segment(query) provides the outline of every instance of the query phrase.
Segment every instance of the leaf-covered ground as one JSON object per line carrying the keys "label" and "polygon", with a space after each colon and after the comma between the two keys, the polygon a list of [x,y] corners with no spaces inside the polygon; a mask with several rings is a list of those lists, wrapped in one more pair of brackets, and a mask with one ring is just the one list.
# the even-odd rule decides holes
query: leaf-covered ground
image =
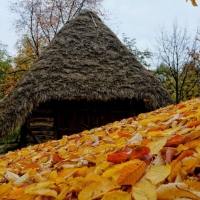
{"label": "leaf-covered ground", "polygon": [[159,109],[155,111],[139,115],[138,117],[125,119],[97,128],[77,134],[69,136],[65,136],[60,140],[49,141],[45,143],[32,146],[8,153],[0,157],[0,199],[35,200],[45,200],[49,199],[68,200],[73,199],[87,200],[91,199],[116,200],[129,200],[133,199],[137,200],[172,199],[200,199],[200,99],[193,99],[189,101]]}

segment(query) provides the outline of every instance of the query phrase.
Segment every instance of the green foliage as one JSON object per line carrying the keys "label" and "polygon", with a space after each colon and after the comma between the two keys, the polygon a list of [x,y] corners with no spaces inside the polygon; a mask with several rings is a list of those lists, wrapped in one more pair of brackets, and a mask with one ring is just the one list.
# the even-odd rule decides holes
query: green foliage
{"label": "green foliage", "polygon": [[137,48],[136,43],[136,39],[131,39],[123,34],[123,38],[122,40],[126,47],[130,50],[139,62],[144,66],[148,68],[149,66],[150,68],[150,64],[148,63],[148,59],[151,59],[153,55],[148,49],[147,49],[143,51],[141,51]]}
{"label": "green foliage", "polygon": [[0,44],[0,99],[4,97],[5,93],[5,92],[8,88],[9,86],[6,84],[9,79],[9,72],[12,71],[12,58],[9,54],[6,48],[7,48],[7,46],[1,43]]}
{"label": "green foliage", "polygon": [[[179,70],[178,77],[178,92],[180,101],[185,101],[190,99],[194,97],[198,97],[200,94],[200,70],[198,66],[193,64],[193,62],[192,62],[188,64],[180,71]],[[171,96],[174,102],[176,102],[176,97],[177,93],[176,88],[176,82],[173,76],[173,71],[167,66],[163,64],[162,64],[153,72],[161,82]]]}

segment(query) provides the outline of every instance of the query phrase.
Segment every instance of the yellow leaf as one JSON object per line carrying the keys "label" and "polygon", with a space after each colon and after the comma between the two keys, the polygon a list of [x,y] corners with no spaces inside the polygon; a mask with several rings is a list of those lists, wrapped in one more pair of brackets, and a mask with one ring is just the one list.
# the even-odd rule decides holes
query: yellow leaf
{"label": "yellow leaf", "polygon": [[97,182],[93,183],[86,187],[79,193],[78,198],[80,200],[86,200],[99,198],[101,197],[106,193],[110,191],[115,189],[119,189],[121,187],[117,185],[116,182],[112,181],[113,182],[109,181],[106,181],[108,182]]}
{"label": "yellow leaf", "polygon": [[85,182],[89,182],[93,181],[98,182],[106,182],[108,179],[102,176],[95,174],[89,174],[89,175],[85,177]]}
{"label": "yellow leaf", "polygon": [[65,198],[69,192],[69,188],[67,186],[66,188],[62,190],[60,194],[57,196],[56,200],[61,200],[65,199]]}
{"label": "yellow leaf", "polygon": [[191,157],[185,157],[182,161],[181,160],[182,164],[181,168],[186,172],[188,173],[186,174],[191,173],[192,173],[194,167],[198,164],[199,164],[199,159],[195,157],[189,156]]}
{"label": "yellow leaf", "polygon": [[127,165],[126,165],[123,167],[117,180],[117,183],[120,185],[130,185],[134,186],[137,181],[141,178],[144,173],[146,169],[146,163],[140,160],[136,160],[135,158],[134,162],[135,161],[134,163]]}
{"label": "yellow leaf", "polygon": [[178,154],[185,150],[189,149],[189,148],[182,144],[180,144],[177,148],[177,154]]}
{"label": "yellow leaf", "polygon": [[108,178],[112,178],[113,180],[117,180],[117,179],[119,176],[120,172],[124,166],[134,163],[135,163],[135,160],[130,160],[132,161],[124,162],[126,163],[117,164],[112,167],[104,172],[102,175],[104,177]]}
{"label": "yellow leaf", "polygon": [[199,155],[200,155],[200,144],[197,148],[196,146],[196,150]]}
{"label": "yellow leaf", "polygon": [[49,180],[52,181],[56,180],[58,177],[57,171],[54,170],[53,172],[52,170],[49,176]]}
{"label": "yellow leaf", "polygon": [[3,199],[3,195],[12,188],[11,184],[9,183],[7,184],[1,184],[0,187],[0,200]]}
{"label": "yellow leaf", "polygon": [[0,161],[0,168],[3,167],[4,168],[8,165],[8,161],[2,160],[4,161]]}
{"label": "yellow leaf", "polygon": [[158,197],[158,199],[163,199],[164,196],[164,199],[174,199],[183,197],[187,197],[193,199],[200,199],[200,197],[195,194],[190,190],[189,190],[187,185],[184,183],[167,183],[169,184],[162,185],[156,190]]}
{"label": "yellow leaf", "polygon": [[157,165],[153,166],[148,170],[146,174],[146,178],[150,180],[152,184],[156,185],[161,182],[165,180],[169,175],[171,171],[171,166],[169,165]]}
{"label": "yellow leaf", "polygon": [[0,167],[0,175],[4,175],[6,172],[6,168],[4,167]]}
{"label": "yellow leaf", "polygon": [[118,190],[116,192],[115,190],[110,192],[109,192],[105,194],[104,195],[102,199],[103,200],[123,200],[121,199],[126,200],[131,200],[131,194],[129,193]]}
{"label": "yellow leaf", "polygon": [[132,190],[132,195],[134,199],[135,200],[149,200],[149,199],[153,200],[157,200],[157,196],[155,188],[151,183],[147,182],[142,182],[144,183],[139,183],[135,186],[134,187]]}
{"label": "yellow leaf", "polygon": [[[89,180],[83,177],[75,177],[77,178],[70,177],[67,181],[67,185],[68,185],[67,187],[69,187],[69,185],[72,186],[73,190],[77,192],[79,192],[83,190],[84,187],[85,189],[85,186],[93,182],[94,181],[87,181]],[[66,185],[64,188],[61,188],[61,191],[66,188]]]}
{"label": "yellow leaf", "polygon": [[43,181],[45,182],[38,183],[34,183],[25,188],[25,193],[28,194],[35,194],[35,191],[41,189],[46,189],[47,188],[52,184],[54,183],[51,181]]}
{"label": "yellow leaf", "polygon": [[95,168],[95,173],[100,175],[108,168],[113,164],[110,162],[105,161],[99,165]]}
{"label": "yellow leaf", "polygon": [[101,145],[91,150],[92,152],[99,153],[105,153],[111,150],[116,147],[116,144],[104,144],[106,145]]}
{"label": "yellow leaf", "polygon": [[57,192],[55,190],[49,189],[37,189],[39,190],[32,191],[31,195],[32,194],[46,196],[57,197]]}
{"label": "yellow leaf", "polygon": [[117,148],[120,149],[124,147],[126,147],[124,146],[128,143],[127,142],[126,138],[122,137],[123,138],[119,138],[116,142]]}
{"label": "yellow leaf", "polygon": [[195,180],[192,180],[188,179],[183,182],[188,185],[190,189],[191,188],[192,190],[199,191],[200,193],[200,182],[199,182]]}
{"label": "yellow leaf", "polygon": [[171,172],[168,178],[169,182],[173,182],[175,179],[177,175],[181,168],[181,163],[179,160],[178,162],[174,161],[171,163],[171,168],[172,168]]}
{"label": "yellow leaf", "polygon": [[74,174],[77,170],[78,169],[72,168],[67,168],[62,170],[58,173],[58,177],[64,177],[64,178]]}
{"label": "yellow leaf", "polygon": [[150,154],[158,154],[162,148],[163,148],[167,141],[167,139],[165,138],[161,138],[163,139],[159,139],[155,141],[148,143],[147,146],[148,147],[150,148]]}

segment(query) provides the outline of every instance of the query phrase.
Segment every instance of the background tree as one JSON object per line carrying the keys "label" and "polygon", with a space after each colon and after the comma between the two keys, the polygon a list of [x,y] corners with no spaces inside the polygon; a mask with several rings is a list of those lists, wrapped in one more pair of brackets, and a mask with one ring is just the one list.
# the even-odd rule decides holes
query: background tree
{"label": "background tree", "polygon": [[11,72],[13,72],[12,62],[12,58],[7,51],[7,46],[1,43],[0,44],[0,98],[2,98],[8,93],[11,88],[11,87],[15,81],[15,75]]}
{"label": "background tree", "polygon": [[14,59],[15,68],[18,70],[23,70],[25,71],[30,68],[34,61],[38,56],[37,56],[32,48],[33,45],[30,44],[30,42],[29,38],[25,35],[19,40],[18,41],[16,45],[17,51],[17,55]]}
{"label": "background tree", "polygon": [[22,48],[27,49],[27,43],[32,51],[32,56],[39,57],[40,53],[44,48],[51,41],[55,34],[57,34],[60,29],[64,24],[69,22],[76,14],[80,12],[81,9],[86,8],[90,9],[99,13],[100,14],[104,14],[100,10],[101,2],[104,0],[16,0],[11,2],[11,11],[17,14],[18,18],[14,19],[14,24],[17,32],[22,34],[23,39],[18,42],[21,46],[20,51]]}
{"label": "background tree", "polygon": [[17,54],[13,61],[14,66],[11,78],[13,77],[13,87],[17,81],[22,77],[26,70],[30,68],[33,63],[39,56],[41,52],[49,43],[53,38],[59,31],[64,24],[69,22],[75,15],[81,11],[81,9],[86,8],[95,11],[99,14],[103,16],[105,14],[100,10],[101,4],[103,0],[17,0],[10,2],[11,11],[16,14],[17,18],[14,19],[14,26],[18,34],[20,34],[20,37],[16,44],[17,50]]}
{"label": "background tree", "polygon": [[153,55],[148,49],[146,49],[143,51],[141,51],[137,48],[136,43],[136,39],[131,39],[123,34],[123,36],[122,41],[127,48],[133,53],[138,61],[144,66],[148,68],[150,67],[150,62],[148,62],[150,58],[151,59]]}
{"label": "background tree", "polygon": [[199,84],[198,80],[199,76],[199,64],[194,59],[190,52],[195,52],[199,49],[198,44],[196,39],[191,39],[188,34],[187,29],[183,29],[177,25],[179,24],[175,21],[173,25],[173,29],[172,33],[169,33],[164,30],[161,30],[160,34],[157,38],[157,43],[156,47],[157,51],[157,55],[161,64],[155,71],[155,73],[160,79],[163,84],[168,90],[175,102],[178,103],[182,100],[185,100],[199,95]]}

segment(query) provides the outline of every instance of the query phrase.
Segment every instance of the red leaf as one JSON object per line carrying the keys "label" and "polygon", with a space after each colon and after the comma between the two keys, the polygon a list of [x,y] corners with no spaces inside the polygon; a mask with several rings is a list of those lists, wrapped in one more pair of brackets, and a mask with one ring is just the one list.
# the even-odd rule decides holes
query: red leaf
{"label": "red leaf", "polygon": [[133,148],[132,152],[131,153],[129,158],[132,159],[139,159],[143,157],[145,155],[149,154],[150,152],[150,148],[146,146],[140,146],[142,147],[137,147]]}
{"label": "red leaf", "polygon": [[127,161],[128,157],[129,156],[125,153],[123,152],[119,152],[117,153],[108,155],[107,160],[108,162],[117,163],[121,163]]}

